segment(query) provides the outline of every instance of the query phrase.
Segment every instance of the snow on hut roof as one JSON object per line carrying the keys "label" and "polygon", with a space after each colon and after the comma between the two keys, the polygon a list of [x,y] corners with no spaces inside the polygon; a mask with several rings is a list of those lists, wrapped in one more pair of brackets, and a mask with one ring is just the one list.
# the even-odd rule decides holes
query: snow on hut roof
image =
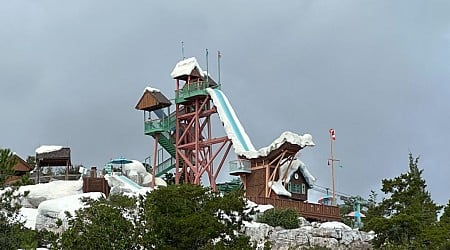
{"label": "snow on hut roof", "polygon": [[191,57],[178,62],[175,66],[171,74],[171,77],[175,79],[180,77],[182,76],[191,75],[191,74],[196,68],[200,76],[204,76],[204,72],[199,65],[195,57]]}
{"label": "snow on hut roof", "polygon": [[159,89],[148,86],[144,89],[144,94],[146,91],[153,92],[161,92]]}
{"label": "snow on hut roof", "polygon": [[43,145],[41,146],[35,150],[36,154],[40,154],[52,152],[60,150],[64,147],[63,146],[47,145]]}

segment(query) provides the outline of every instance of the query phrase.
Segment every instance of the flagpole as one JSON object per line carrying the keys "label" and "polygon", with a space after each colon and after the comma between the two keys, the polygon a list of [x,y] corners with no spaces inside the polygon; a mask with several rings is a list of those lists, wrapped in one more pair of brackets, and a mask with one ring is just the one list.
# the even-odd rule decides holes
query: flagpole
{"label": "flagpole", "polygon": [[335,189],[334,174],[334,163],[333,146],[333,139],[334,138],[330,137],[331,145],[331,165],[332,183],[332,197],[333,195],[332,201],[332,205],[336,205]]}
{"label": "flagpole", "polygon": [[332,200],[331,205],[335,205],[337,204],[336,201],[335,184],[334,167],[334,161],[340,161],[334,158],[333,149],[333,142],[336,138],[335,132],[334,129],[329,129],[330,137],[330,157],[329,161],[331,161],[331,169],[332,187]]}

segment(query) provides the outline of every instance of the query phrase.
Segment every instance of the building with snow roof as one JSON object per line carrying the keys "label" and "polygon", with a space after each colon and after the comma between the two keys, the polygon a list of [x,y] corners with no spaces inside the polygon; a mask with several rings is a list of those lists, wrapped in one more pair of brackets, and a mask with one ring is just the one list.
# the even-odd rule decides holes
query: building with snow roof
{"label": "building with snow roof", "polygon": [[65,167],[65,180],[68,180],[69,167],[72,165],[71,160],[71,149],[68,147],[49,145],[44,145],[39,147],[35,150],[36,156],[36,165],[38,173],[37,174],[37,183],[41,183],[42,168],[45,167],[53,168],[54,167]]}

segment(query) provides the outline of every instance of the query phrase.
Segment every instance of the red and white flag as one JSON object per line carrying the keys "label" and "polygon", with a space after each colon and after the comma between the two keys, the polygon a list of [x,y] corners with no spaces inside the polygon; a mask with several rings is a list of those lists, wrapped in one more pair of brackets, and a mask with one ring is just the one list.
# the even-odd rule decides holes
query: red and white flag
{"label": "red and white flag", "polygon": [[336,140],[335,131],[334,129],[329,129],[330,136],[332,140]]}

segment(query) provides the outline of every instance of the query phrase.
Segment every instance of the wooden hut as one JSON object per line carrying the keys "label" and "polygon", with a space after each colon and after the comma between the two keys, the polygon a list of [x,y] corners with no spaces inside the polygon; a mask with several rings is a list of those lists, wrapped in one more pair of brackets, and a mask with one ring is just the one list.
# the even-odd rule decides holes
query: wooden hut
{"label": "wooden hut", "polygon": [[151,111],[152,111],[164,108],[170,106],[171,104],[170,100],[167,99],[159,90],[151,88],[150,89],[149,87],[145,89],[143,94],[136,106],[135,108],[138,110]]}
{"label": "wooden hut", "polygon": [[40,183],[40,179],[41,173],[43,167],[66,167],[65,176],[65,180],[68,180],[68,176],[69,168],[71,165],[71,150],[69,147],[53,146],[40,146],[36,151],[36,163],[38,171],[37,178],[37,183]]}

